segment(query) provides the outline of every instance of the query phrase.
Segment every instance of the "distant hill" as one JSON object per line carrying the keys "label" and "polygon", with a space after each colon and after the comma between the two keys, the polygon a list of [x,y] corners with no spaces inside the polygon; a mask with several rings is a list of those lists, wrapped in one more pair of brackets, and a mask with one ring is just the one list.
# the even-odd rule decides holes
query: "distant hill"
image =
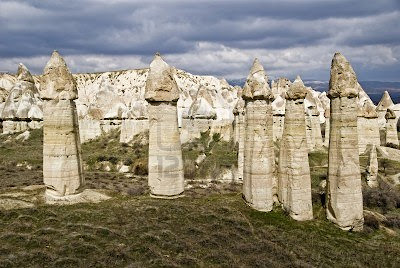
{"label": "distant hill", "polygon": [[[360,81],[360,83],[363,88],[370,97],[375,104],[378,103],[384,91],[387,90],[390,94],[395,104],[396,103],[400,103],[400,82],[371,81]],[[327,91],[329,86],[329,81],[308,80],[304,80],[305,85],[313,88],[318,91]],[[240,79],[232,79],[227,81],[232,85],[236,85],[243,86],[247,78],[242,78]]]}

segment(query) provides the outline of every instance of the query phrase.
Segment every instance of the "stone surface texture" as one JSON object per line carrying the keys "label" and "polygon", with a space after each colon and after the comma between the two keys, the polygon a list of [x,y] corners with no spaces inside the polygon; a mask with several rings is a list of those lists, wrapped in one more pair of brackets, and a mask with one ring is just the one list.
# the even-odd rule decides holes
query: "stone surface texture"
{"label": "stone surface texture", "polygon": [[372,145],[369,154],[369,156],[366,170],[367,176],[366,174],[367,183],[369,187],[374,188],[378,186],[377,175],[378,177],[378,161],[377,154],[376,145]]}
{"label": "stone surface texture", "polygon": [[47,197],[56,198],[79,193],[82,189],[84,183],[84,179],[82,171],[80,140],[77,114],[75,104],[73,100],[77,97],[77,92],[74,80],[61,56],[55,51],[52,55],[44,70],[43,81],[43,87],[45,90],[40,92],[45,100],[44,108],[43,147],[43,174]]}
{"label": "stone surface texture", "polygon": [[360,154],[364,153],[367,147],[367,145],[372,144],[378,146],[380,145],[380,134],[379,129],[378,114],[375,110],[375,108],[371,102],[365,102],[363,107],[360,107],[357,124],[359,151]]}
{"label": "stone surface texture", "polygon": [[387,111],[385,115],[386,122],[385,129],[385,140],[386,144],[390,143],[398,146],[399,145],[399,141],[397,131],[397,119],[395,114],[393,110],[391,109],[387,109]]}
{"label": "stone surface texture", "polygon": [[244,157],[245,135],[245,102],[244,100],[240,98],[237,103],[234,110],[234,117],[235,115],[234,124],[234,141],[238,151],[238,166],[236,179],[239,180],[243,180],[244,161]]}
{"label": "stone surface texture", "polygon": [[311,194],[311,183],[310,170],[308,160],[308,152],[306,134],[305,116],[304,109],[304,101],[307,91],[299,76],[293,83],[286,94],[286,110],[282,140],[280,146],[278,188],[278,197],[283,207],[293,219],[301,221],[306,220],[311,220],[313,216]]}
{"label": "stone surface texture", "polygon": [[244,159],[243,192],[243,197],[248,204],[255,209],[261,211],[271,211],[273,206],[274,184],[275,176],[274,178],[275,160],[273,142],[273,129],[271,101],[272,95],[264,69],[257,59],[253,63],[243,91],[243,97],[246,103],[245,112],[245,126]]}
{"label": "stone surface texture", "polygon": [[328,159],[327,203],[326,208],[328,219],[338,225],[341,229],[359,231],[363,229],[363,205],[361,183],[361,177],[359,165],[357,122],[358,107],[357,98],[357,78],[349,62],[339,53],[335,53],[332,62],[331,69],[330,86],[328,94],[331,100],[330,109],[330,135]]}
{"label": "stone surface texture", "polygon": [[173,75],[174,69],[164,62],[160,55],[156,54],[150,65],[150,69],[146,86],[146,99],[149,103],[149,158],[148,167],[149,171],[148,178],[148,182],[151,194],[154,197],[167,198],[179,196],[184,192],[184,179],[182,154],[180,136],[178,126],[177,101],[179,96],[178,88]]}

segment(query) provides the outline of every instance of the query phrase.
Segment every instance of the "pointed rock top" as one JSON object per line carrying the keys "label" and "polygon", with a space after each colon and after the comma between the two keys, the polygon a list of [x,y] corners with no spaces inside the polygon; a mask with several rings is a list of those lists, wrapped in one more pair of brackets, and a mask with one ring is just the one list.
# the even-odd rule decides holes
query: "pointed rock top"
{"label": "pointed rock top", "polygon": [[394,105],[394,104],[387,90],[383,94],[383,95],[376,108],[377,111],[385,111],[389,108]]}
{"label": "pointed rock top", "polygon": [[329,98],[345,97],[352,98],[357,97],[359,93],[357,77],[353,69],[350,64],[344,56],[340,53],[336,52],[332,60],[330,74],[329,88],[328,95]]}
{"label": "pointed rock top", "polygon": [[19,63],[18,69],[16,75],[18,80],[20,81],[24,81],[34,83],[34,80],[31,74],[25,65],[21,63]]}
{"label": "pointed rock top", "polygon": [[77,91],[76,82],[69,70],[64,60],[59,53],[55,50],[52,54],[50,59],[47,63],[44,69],[42,80],[42,89],[40,93],[43,99],[52,99],[61,100],[59,99],[70,100],[77,99],[78,95]]}
{"label": "pointed rock top", "polygon": [[293,83],[291,85],[289,89],[286,93],[285,98],[289,100],[291,100],[304,99],[306,96],[308,92],[308,91],[299,75],[297,77]]}
{"label": "pointed rock top", "polygon": [[395,119],[396,117],[396,115],[393,110],[388,108],[386,113],[385,115],[385,119]]}
{"label": "pointed rock top", "polygon": [[49,73],[52,69],[62,67],[67,68],[66,62],[64,60],[58,52],[57,50],[54,50],[52,53],[50,60],[47,63],[44,69],[44,74]]}
{"label": "pointed rock top", "polygon": [[273,99],[272,93],[268,83],[268,78],[263,67],[260,63],[257,57],[254,61],[247,79],[243,89],[243,99],[247,101],[255,100],[260,99],[269,100]]}
{"label": "pointed rock top", "polygon": [[378,113],[376,111],[374,106],[371,102],[367,101],[366,101],[361,109],[360,114],[360,116],[367,118],[378,118]]}
{"label": "pointed rock top", "polygon": [[174,78],[175,70],[173,67],[171,67],[164,61],[159,53],[156,53],[151,63],[150,64],[150,68],[146,82],[145,93],[145,99],[150,102],[168,102],[172,101],[176,102],[179,98],[179,90],[176,82]]}

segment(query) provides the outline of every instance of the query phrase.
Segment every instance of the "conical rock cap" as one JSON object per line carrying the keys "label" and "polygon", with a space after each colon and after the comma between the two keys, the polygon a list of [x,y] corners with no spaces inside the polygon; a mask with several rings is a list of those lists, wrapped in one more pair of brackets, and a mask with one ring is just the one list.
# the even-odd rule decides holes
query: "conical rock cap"
{"label": "conical rock cap", "polygon": [[58,52],[54,51],[44,69],[42,80],[42,89],[40,93],[43,99],[66,100],[72,100],[77,99],[78,95],[77,89],[76,82],[69,70],[64,60]]}
{"label": "conical rock cap", "polygon": [[167,64],[162,58],[158,52],[150,64],[150,68],[148,76],[146,81],[145,94],[145,99],[150,102],[176,102],[179,98],[179,90],[176,82],[174,78],[175,73],[175,69]]}
{"label": "conical rock cap", "polygon": [[300,76],[297,76],[297,77],[293,83],[290,86],[289,90],[286,92],[285,97],[286,99],[291,100],[304,99],[306,96],[308,92]]}
{"label": "conical rock cap", "polygon": [[394,104],[388,91],[385,91],[383,94],[383,95],[376,108],[377,111],[385,111],[389,108],[393,106]]}
{"label": "conical rock cap", "polygon": [[243,89],[243,99],[247,101],[260,99],[269,100],[273,99],[272,93],[268,83],[268,78],[263,67],[260,63],[257,57],[254,61],[251,69]]}
{"label": "conical rock cap", "polygon": [[17,78],[17,80],[22,81],[24,81],[34,83],[34,80],[30,72],[24,64],[20,63],[19,64],[18,69],[16,74]]}
{"label": "conical rock cap", "polygon": [[329,98],[346,97],[353,98],[358,96],[359,92],[358,87],[358,83],[356,75],[352,67],[345,57],[340,53],[336,52],[333,57],[331,65],[329,87],[328,96]]}

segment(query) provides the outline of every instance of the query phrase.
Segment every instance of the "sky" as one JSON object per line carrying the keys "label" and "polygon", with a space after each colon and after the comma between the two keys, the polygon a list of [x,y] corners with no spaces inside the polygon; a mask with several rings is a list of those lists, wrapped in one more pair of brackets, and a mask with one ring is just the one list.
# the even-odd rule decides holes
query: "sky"
{"label": "sky", "polygon": [[284,76],[291,79],[300,74],[304,79],[329,80],[330,61],[335,51],[340,51],[350,61],[360,80],[400,81],[400,0],[297,0],[265,1],[189,0],[140,1],[132,0],[22,0],[18,1],[0,0],[0,72],[16,72],[18,62],[24,63],[34,74],[40,74],[52,51],[56,49],[64,55],[71,72],[96,72],[147,67],[156,52],[160,52],[169,64],[195,74],[237,79],[246,77],[255,57],[259,58],[269,76],[273,78]]}

